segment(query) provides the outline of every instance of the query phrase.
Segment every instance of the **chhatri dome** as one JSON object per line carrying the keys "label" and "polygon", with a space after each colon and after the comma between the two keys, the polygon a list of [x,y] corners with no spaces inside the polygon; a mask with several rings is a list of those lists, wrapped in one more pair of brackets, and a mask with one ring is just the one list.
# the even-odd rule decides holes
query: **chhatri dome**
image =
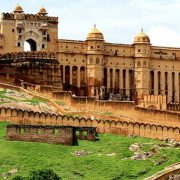
{"label": "chhatri dome", "polygon": [[15,13],[23,13],[24,12],[21,6],[19,4],[15,7],[14,12]]}
{"label": "chhatri dome", "polygon": [[41,7],[38,13],[38,14],[43,15],[47,15],[48,14],[45,8],[43,7]]}
{"label": "chhatri dome", "polygon": [[150,40],[149,36],[144,33],[143,30],[143,28],[139,34],[135,36],[134,40],[134,44],[139,43],[144,43],[142,44],[146,43],[144,44],[150,44]]}
{"label": "chhatri dome", "polygon": [[87,36],[87,40],[102,40],[103,41],[104,40],[104,36],[103,36],[102,32],[99,31],[96,27],[96,25],[94,25],[94,28],[89,32]]}

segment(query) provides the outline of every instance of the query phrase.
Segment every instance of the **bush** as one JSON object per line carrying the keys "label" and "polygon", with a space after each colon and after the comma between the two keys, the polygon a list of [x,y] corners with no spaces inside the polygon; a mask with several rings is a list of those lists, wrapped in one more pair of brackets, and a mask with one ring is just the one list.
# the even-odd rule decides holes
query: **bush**
{"label": "bush", "polygon": [[59,180],[62,178],[58,177],[58,175],[51,170],[40,170],[38,171],[32,171],[30,174],[30,180]]}
{"label": "bush", "polygon": [[41,170],[31,171],[30,176],[31,177],[25,177],[17,176],[11,180],[61,180],[61,179],[57,174],[52,171],[54,170],[47,169],[45,170]]}

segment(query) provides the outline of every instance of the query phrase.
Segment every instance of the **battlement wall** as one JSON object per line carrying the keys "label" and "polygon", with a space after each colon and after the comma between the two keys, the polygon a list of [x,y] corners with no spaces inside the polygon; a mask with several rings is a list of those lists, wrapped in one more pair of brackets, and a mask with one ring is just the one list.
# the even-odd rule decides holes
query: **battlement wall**
{"label": "battlement wall", "polygon": [[[36,125],[48,125],[65,126],[88,127],[97,127],[97,132],[100,133],[109,133],[123,135],[134,135],[156,139],[162,139],[171,138],[180,141],[180,127],[178,126],[173,126],[163,125],[152,123],[146,123],[146,121],[144,121],[144,123],[139,122],[135,122],[120,120],[115,121],[113,120],[101,120],[95,119],[93,120],[89,118],[89,119],[75,117],[75,118],[71,116],[52,114],[48,114],[30,111],[25,111],[17,109],[6,108],[2,107],[1,109],[0,107],[0,120],[3,121],[8,121],[15,124]],[[146,109],[138,109],[139,113],[144,113]],[[179,115],[175,115],[180,118],[180,113]],[[157,117],[158,116],[158,112],[156,112]],[[167,120],[168,118],[168,112],[167,114]],[[152,110],[149,112],[152,113]],[[146,113],[148,114],[148,110]]]}
{"label": "battlement wall", "polygon": [[41,16],[37,14],[24,14],[24,13],[17,17],[17,15],[13,13],[2,13],[2,18],[6,20],[13,20],[17,18],[21,20],[25,20],[38,21],[40,20],[45,21],[58,23],[58,17],[45,16]]}

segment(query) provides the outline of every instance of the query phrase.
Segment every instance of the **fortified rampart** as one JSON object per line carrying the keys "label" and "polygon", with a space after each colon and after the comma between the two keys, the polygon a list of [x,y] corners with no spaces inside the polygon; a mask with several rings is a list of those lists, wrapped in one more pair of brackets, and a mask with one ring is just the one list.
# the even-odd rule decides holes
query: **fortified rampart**
{"label": "fortified rampart", "polygon": [[70,127],[48,126],[34,126],[26,125],[22,126],[16,125],[8,125],[7,128],[7,132],[6,139],[9,140],[13,141],[16,140],[24,141],[41,142],[45,142],[49,143],[56,144],[73,145],[75,142],[76,141],[75,132],[73,128],[74,127]]}
{"label": "fortified rampart", "polygon": [[[133,122],[121,120],[113,121],[115,120],[101,120],[95,119],[93,120],[89,118],[89,119],[67,116],[58,115],[54,114],[48,114],[30,111],[24,111],[16,109],[6,108],[0,108],[0,113],[1,121],[5,120],[15,124],[36,125],[51,125],[62,126],[91,127],[97,127],[97,132],[100,133],[110,133],[122,135],[137,135],[143,137],[162,139],[171,138],[180,141],[180,127],[177,125],[178,126],[159,125],[161,124],[149,123]],[[139,113],[143,114],[144,113],[145,113],[145,109],[138,109]],[[155,112],[150,112],[153,110],[150,110],[149,114],[152,118],[154,117],[150,114]],[[175,114],[178,118],[180,115]],[[158,117],[158,111],[156,114],[157,114]],[[147,110],[146,114],[148,114]],[[166,114],[167,116],[168,118],[168,114]],[[166,113],[168,112],[163,112]]]}
{"label": "fortified rampart", "polygon": [[53,144],[76,145],[77,143],[77,139],[95,141],[97,132],[95,127],[89,127],[61,126],[38,125],[24,125],[12,124],[7,126],[7,132],[6,139],[12,141],[17,140],[24,141],[41,142],[45,142]]}

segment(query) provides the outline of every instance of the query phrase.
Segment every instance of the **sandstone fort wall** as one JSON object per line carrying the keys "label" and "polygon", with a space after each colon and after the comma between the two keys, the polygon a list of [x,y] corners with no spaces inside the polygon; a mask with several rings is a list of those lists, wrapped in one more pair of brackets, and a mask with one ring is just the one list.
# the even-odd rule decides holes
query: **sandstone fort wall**
{"label": "sandstone fort wall", "polygon": [[41,142],[45,142],[53,144],[60,144],[69,145],[73,145],[75,139],[73,127],[63,127],[45,126],[30,126],[24,125],[20,126],[14,125],[8,125],[7,130],[7,134],[6,139],[9,140],[13,141],[16,140],[24,141]]}
{"label": "sandstone fort wall", "polygon": [[[49,125],[64,126],[93,127],[97,127],[97,132],[100,133],[110,133],[122,135],[136,135],[138,136],[151,138],[158,139],[162,139],[171,138],[180,141],[180,130],[179,126],[171,126],[154,124],[146,123],[134,122],[130,122],[122,120],[115,121],[111,120],[100,120],[96,119],[92,120],[93,119],[77,118],[71,117],[53,114],[48,114],[30,111],[25,111],[16,109],[6,108],[2,108],[4,107],[0,108],[0,113],[1,121],[8,121],[15,124],[38,125]],[[144,113],[145,109],[139,109],[139,113],[140,112]],[[157,114],[158,116],[158,111]]]}

